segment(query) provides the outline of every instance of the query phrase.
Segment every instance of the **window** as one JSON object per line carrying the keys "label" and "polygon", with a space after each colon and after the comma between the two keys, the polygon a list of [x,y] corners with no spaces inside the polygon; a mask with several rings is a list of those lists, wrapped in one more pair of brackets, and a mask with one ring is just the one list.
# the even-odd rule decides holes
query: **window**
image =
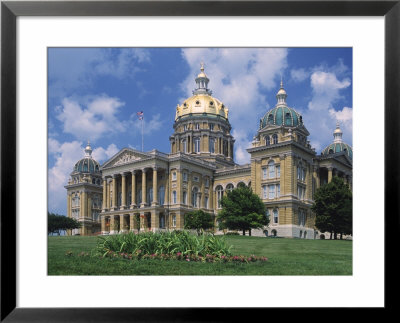
{"label": "window", "polygon": [[270,136],[268,135],[266,136],[265,137],[265,142],[266,146],[269,146],[270,144]]}
{"label": "window", "polygon": [[187,153],[187,144],[186,139],[183,139],[182,142],[182,151],[185,153]]}
{"label": "window", "polygon": [[280,178],[280,165],[277,165],[276,168],[277,178]]}
{"label": "window", "polygon": [[183,172],[183,181],[185,181],[185,183],[188,179],[188,174],[185,172]]}
{"label": "window", "polygon": [[300,163],[297,167],[297,179],[300,180],[301,178],[301,170],[302,166]]}
{"label": "window", "polygon": [[209,180],[207,177],[205,180],[205,187],[209,187]]}
{"label": "window", "polygon": [[276,187],[277,192],[276,196],[279,197],[280,197],[280,184],[277,184]]}
{"label": "window", "polygon": [[265,215],[268,220],[270,217],[270,209],[266,209]]}
{"label": "window", "polygon": [[196,187],[194,187],[192,191],[192,206],[194,207],[198,207],[198,200],[197,202],[198,196],[198,188]]}
{"label": "window", "polygon": [[195,137],[194,140],[194,151],[195,153],[199,153],[200,151],[200,139],[199,137]]}
{"label": "window", "polygon": [[200,127],[199,123],[196,123],[195,126],[195,130],[199,130],[200,128]]}
{"label": "window", "polygon": [[178,192],[174,191],[172,193],[172,203],[175,204],[177,203],[177,193]]}
{"label": "window", "polygon": [[275,134],[272,136],[273,142],[273,144],[277,144],[278,142],[278,138],[277,134]]}
{"label": "window", "polygon": [[185,191],[183,191],[183,204],[187,205],[187,192]]}
{"label": "window", "polygon": [[172,215],[172,226],[175,227],[176,227],[176,215]]}
{"label": "window", "polygon": [[199,177],[197,176],[193,176],[193,181],[195,182],[199,182]]}
{"label": "window", "polygon": [[285,125],[291,125],[291,117],[290,113],[286,113],[285,116]]}
{"label": "window", "polygon": [[183,125],[183,130],[186,131],[187,131],[187,125]]}
{"label": "window", "polygon": [[147,193],[147,204],[151,204],[152,201],[153,203],[153,188],[148,188]]}
{"label": "window", "polygon": [[209,141],[209,149],[210,153],[215,153],[215,138],[211,138],[210,136]]}
{"label": "window", "polygon": [[130,189],[128,192],[127,205],[130,205],[132,201],[132,193]]}
{"label": "window", "polygon": [[306,218],[306,212],[303,210],[299,210],[298,213],[298,222],[299,226],[305,226]]}
{"label": "window", "polygon": [[268,186],[269,192],[269,199],[274,199],[275,197],[275,185],[270,185]]}
{"label": "window", "polygon": [[264,185],[263,188],[263,199],[267,199],[268,197],[268,189],[267,185]]}
{"label": "window", "polygon": [[209,124],[209,129],[213,131],[214,129],[214,124],[212,123]]}
{"label": "window", "polygon": [[279,220],[278,214],[278,210],[276,209],[274,209],[273,212],[273,222],[274,224],[278,224]]}
{"label": "window", "polygon": [[138,205],[142,203],[142,190],[140,189],[138,189],[136,197],[137,197],[137,203]]}
{"label": "window", "polygon": [[272,114],[271,113],[268,117],[268,124],[273,124],[274,123],[274,119]]}
{"label": "window", "polygon": [[305,180],[306,169],[304,168],[302,168],[302,179],[301,177],[302,181],[306,181]]}
{"label": "window", "polygon": [[221,208],[221,201],[223,194],[223,190],[222,186],[218,186],[216,189],[217,195],[217,208]]}
{"label": "window", "polygon": [[158,193],[159,205],[164,205],[165,191],[165,190],[164,186],[160,186]]}
{"label": "window", "polygon": [[272,179],[270,178],[275,178],[275,169],[274,160],[273,162],[272,160],[268,162],[269,178]]}
{"label": "window", "polygon": [[229,192],[231,192],[234,188],[233,184],[228,184],[226,187],[226,191]]}
{"label": "window", "polygon": [[78,207],[80,204],[80,198],[78,194],[76,192],[72,199],[72,206],[74,207]]}
{"label": "window", "polygon": [[118,195],[118,203],[117,201],[118,204],[116,205],[121,206],[122,204],[122,192],[119,192]]}
{"label": "window", "polygon": [[161,228],[165,228],[165,218],[164,214],[161,214],[159,218],[159,227]]}
{"label": "window", "polygon": [[262,179],[263,177],[263,179],[267,179],[267,167],[265,167],[262,169],[263,175]]}
{"label": "window", "polygon": [[177,176],[176,172],[172,172],[172,180],[176,180],[176,176]]}
{"label": "window", "polygon": [[205,196],[204,201],[204,208],[208,209],[208,198],[209,200],[208,196]]}
{"label": "window", "polygon": [[297,189],[298,193],[298,199],[303,200],[305,196],[305,188],[299,185]]}

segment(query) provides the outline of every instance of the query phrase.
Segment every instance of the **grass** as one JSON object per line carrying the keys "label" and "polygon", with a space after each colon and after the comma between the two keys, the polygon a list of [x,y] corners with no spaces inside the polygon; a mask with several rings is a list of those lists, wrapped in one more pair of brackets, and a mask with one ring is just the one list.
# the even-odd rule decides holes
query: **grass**
{"label": "grass", "polygon": [[[206,263],[179,261],[146,260],[136,261],[118,258],[114,259],[85,256],[77,256],[82,252],[90,253],[97,245],[97,237],[89,236],[49,236],[48,241],[48,275],[55,275],[352,275],[352,241],[283,239],[258,237],[238,236],[225,236],[227,243],[233,245],[232,251],[233,255],[247,255],[266,256],[268,261],[245,264],[237,263]],[[73,251],[71,256],[65,256],[67,251]]]}

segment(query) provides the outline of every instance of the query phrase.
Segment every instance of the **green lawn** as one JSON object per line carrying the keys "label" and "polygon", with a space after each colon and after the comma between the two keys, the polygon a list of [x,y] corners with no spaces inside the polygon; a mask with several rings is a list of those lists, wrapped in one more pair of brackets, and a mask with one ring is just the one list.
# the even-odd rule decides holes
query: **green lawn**
{"label": "green lawn", "polygon": [[[90,252],[96,245],[97,237],[71,236],[50,236],[48,240],[48,275],[55,275],[352,275],[352,242],[336,240],[309,240],[274,238],[239,236],[226,236],[227,243],[234,245],[233,250],[234,255],[247,255],[266,256],[268,261],[245,264],[237,263],[208,263],[177,261],[146,260],[136,261],[129,260],[92,257],[81,257],[77,255],[81,252]],[[65,256],[66,251],[72,251],[72,256]]]}

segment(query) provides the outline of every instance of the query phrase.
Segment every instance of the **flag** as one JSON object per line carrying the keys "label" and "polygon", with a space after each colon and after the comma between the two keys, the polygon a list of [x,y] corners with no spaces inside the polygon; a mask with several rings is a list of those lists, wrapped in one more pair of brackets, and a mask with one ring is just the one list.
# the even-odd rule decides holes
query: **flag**
{"label": "flag", "polygon": [[141,112],[137,112],[137,117],[138,115],[139,120],[143,120],[143,111],[139,111]]}

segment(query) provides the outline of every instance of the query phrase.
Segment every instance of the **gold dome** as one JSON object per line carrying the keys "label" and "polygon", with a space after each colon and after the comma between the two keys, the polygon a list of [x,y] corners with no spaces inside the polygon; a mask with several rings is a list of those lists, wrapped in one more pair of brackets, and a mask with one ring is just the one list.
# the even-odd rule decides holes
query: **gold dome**
{"label": "gold dome", "polygon": [[176,115],[175,120],[184,116],[191,114],[204,114],[220,116],[228,120],[228,113],[229,109],[219,100],[207,94],[197,94],[185,100],[182,105],[178,105],[176,109]]}

